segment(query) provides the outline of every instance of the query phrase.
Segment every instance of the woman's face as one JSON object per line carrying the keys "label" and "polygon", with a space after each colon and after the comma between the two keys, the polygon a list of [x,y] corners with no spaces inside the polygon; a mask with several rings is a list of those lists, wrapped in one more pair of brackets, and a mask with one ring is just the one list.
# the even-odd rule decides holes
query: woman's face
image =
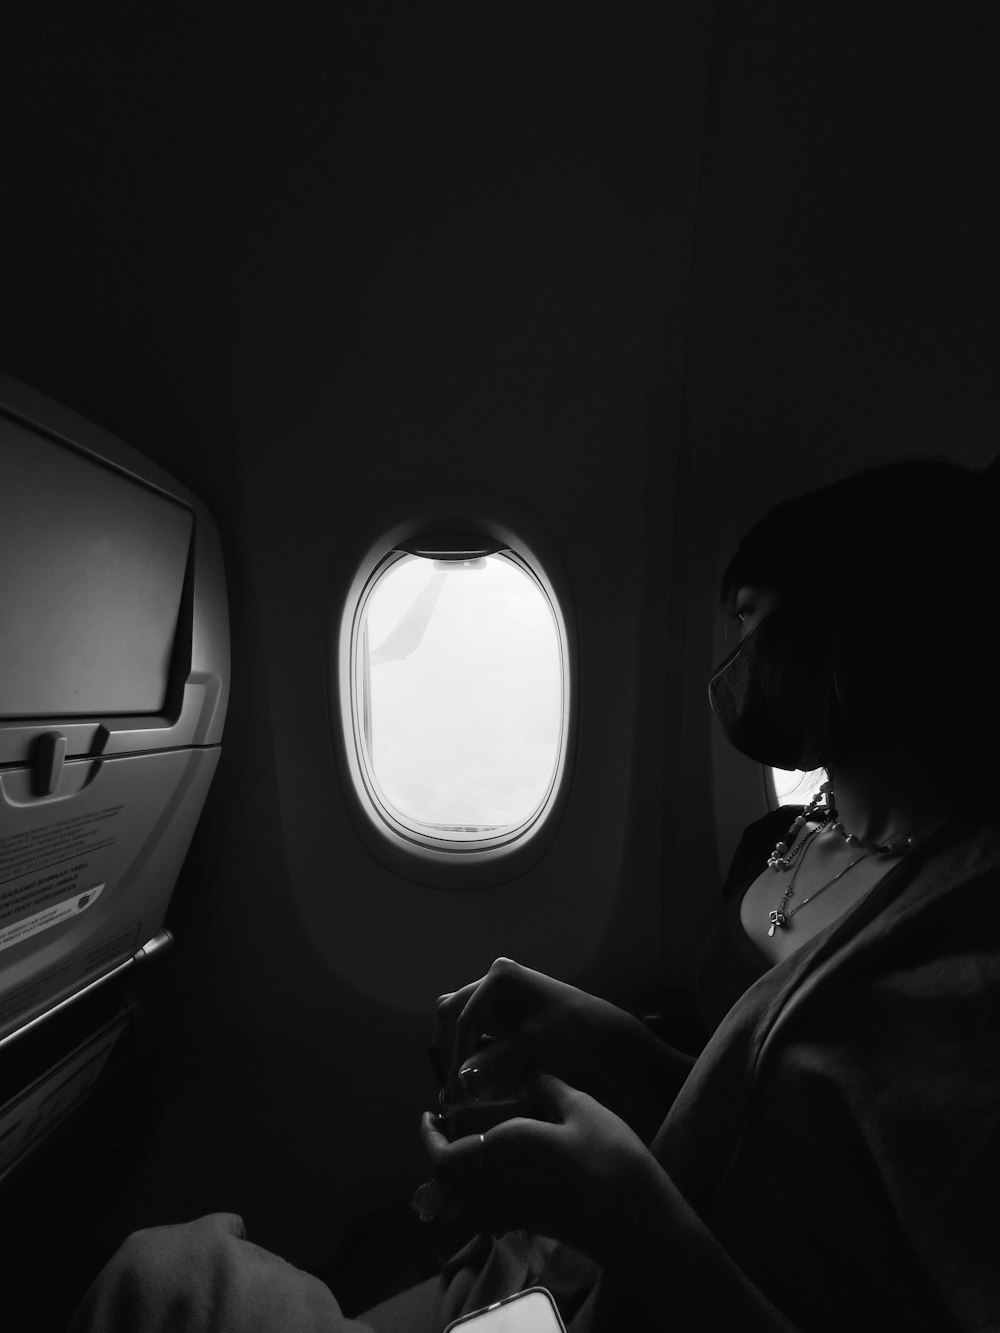
{"label": "woman's face", "polygon": [[774,588],[767,586],[744,586],[737,589],[733,604],[734,614],[739,626],[739,633],[741,642],[761,621],[782,602],[781,594]]}

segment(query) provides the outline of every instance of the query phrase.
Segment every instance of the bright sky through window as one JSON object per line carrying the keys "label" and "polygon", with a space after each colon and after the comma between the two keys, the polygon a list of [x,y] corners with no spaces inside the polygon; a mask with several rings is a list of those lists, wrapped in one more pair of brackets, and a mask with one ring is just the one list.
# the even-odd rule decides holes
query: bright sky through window
{"label": "bright sky through window", "polygon": [[406,556],[393,564],[374,587],[365,607],[362,647],[368,659],[370,763],[382,795],[400,817],[426,824],[457,826],[466,833],[519,824],[533,814],[547,794],[558,755],[562,706],[561,660],[555,622],[548,600],[534,581],[511,561],[494,555],[461,564]]}
{"label": "bright sky through window", "polygon": [[777,802],[781,806],[806,804],[825,779],[825,773],[822,769],[810,771],[772,769],[771,773]]}

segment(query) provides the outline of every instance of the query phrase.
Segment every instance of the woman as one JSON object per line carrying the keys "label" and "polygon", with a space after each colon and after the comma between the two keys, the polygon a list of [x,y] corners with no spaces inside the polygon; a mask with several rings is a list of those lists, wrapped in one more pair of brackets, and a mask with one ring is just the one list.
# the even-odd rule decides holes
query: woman
{"label": "woman", "polygon": [[535,1282],[553,1290],[571,1333],[632,1328],[790,1330],[1000,1328],[1000,838],[990,790],[998,716],[986,635],[1000,581],[995,518],[995,467],[985,476],[929,459],[876,468],[778,506],[744,538],[723,579],[723,600],[742,638],[711,680],[711,705],[732,743],[756,761],[784,768],[827,768],[828,781],[805,809],[775,811],[746,830],[725,886],[726,908],[702,960],[698,997],[712,1038],[696,1061],[672,1050],[616,1007],[506,960],[439,1002],[436,1047],[448,1065],[447,1093],[458,1097],[475,1084],[482,1033],[502,1037],[498,1050],[529,1074],[538,1112],[449,1142],[441,1119],[427,1112],[421,1132],[438,1180],[475,1217],[481,1232],[430,1281],[349,1322],[322,1285],[229,1234],[223,1217],[131,1237],[92,1290],[73,1330],[110,1327],[131,1298],[130,1327],[159,1328],[144,1291],[176,1292],[178,1259],[191,1258],[185,1308],[197,1313],[208,1280],[229,1323],[190,1323],[190,1327],[401,1330],[438,1333],[450,1319]]}

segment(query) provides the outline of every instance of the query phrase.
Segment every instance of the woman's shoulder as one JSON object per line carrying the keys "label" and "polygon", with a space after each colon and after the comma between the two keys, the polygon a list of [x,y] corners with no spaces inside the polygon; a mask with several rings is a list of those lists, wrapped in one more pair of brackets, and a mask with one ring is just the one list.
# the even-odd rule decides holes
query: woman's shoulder
{"label": "woman's shoulder", "polygon": [[890,1061],[920,1053],[915,1069],[936,1054],[944,1071],[954,1067],[960,1052],[995,1071],[1000,1095],[1000,1044],[995,1041],[1000,1019],[1000,825],[993,815],[979,822],[973,813],[951,827],[947,826],[882,879],[845,921],[839,937],[832,935],[821,968],[806,996],[788,1010],[815,1015],[832,1046],[865,1047],[871,1055],[883,1045]]}

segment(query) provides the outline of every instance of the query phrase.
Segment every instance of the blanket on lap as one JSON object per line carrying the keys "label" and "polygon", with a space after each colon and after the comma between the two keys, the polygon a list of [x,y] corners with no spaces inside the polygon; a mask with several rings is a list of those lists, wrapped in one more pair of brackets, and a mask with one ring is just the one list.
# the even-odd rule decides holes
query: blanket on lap
{"label": "blanket on lap", "polygon": [[328,1333],[365,1327],[344,1319],[330,1290],[321,1282],[245,1239],[243,1220],[233,1213],[214,1213],[187,1224],[146,1229],[130,1235],[98,1277],[71,1321],[70,1333],[85,1329],[108,1333],[263,1333],[285,1328],[296,1333]]}

